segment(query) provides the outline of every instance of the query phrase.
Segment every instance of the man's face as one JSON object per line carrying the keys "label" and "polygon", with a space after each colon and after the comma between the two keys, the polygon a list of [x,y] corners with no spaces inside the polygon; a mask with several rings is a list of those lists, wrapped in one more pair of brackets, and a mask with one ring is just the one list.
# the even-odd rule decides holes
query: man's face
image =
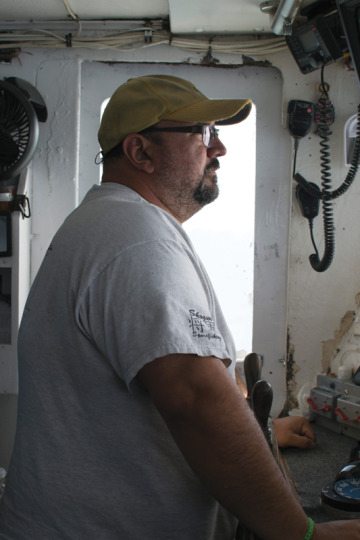
{"label": "man's face", "polygon": [[[216,172],[219,167],[218,158],[226,153],[226,149],[219,139],[215,138],[211,140],[208,147],[204,145],[202,133],[184,133],[162,132],[156,134],[155,139],[158,143],[158,152],[156,156],[157,179],[166,196],[171,198],[173,202],[187,219],[205,205],[213,201],[217,198],[219,191]],[[157,127],[186,126],[191,126],[195,124],[168,122],[163,121]]]}

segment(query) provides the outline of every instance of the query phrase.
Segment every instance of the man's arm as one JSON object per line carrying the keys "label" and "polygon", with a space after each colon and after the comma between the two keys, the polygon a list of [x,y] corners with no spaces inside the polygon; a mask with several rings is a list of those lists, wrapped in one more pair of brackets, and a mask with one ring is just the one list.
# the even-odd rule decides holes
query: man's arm
{"label": "man's arm", "polygon": [[[256,421],[244,398],[228,374],[222,361],[213,357],[200,357],[192,355],[171,355],[155,360],[141,369],[138,378],[148,391],[188,463],[218,501],[248,527],[264,540],[304,540],[307,524],[306,516],[275,462]],[[360,540],[360,521],[317,525],[314,540]]]}

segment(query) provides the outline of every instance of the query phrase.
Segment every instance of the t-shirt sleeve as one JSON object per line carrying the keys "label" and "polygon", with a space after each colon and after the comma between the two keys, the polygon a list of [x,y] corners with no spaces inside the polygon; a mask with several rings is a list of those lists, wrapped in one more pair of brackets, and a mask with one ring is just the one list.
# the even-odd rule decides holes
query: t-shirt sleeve
{"label": "t-shirt sleeve", "polygon": [[161,242],[155,241],[130,247],[112,260],[91,282],[79,302],[78,319],[81,329],[105,359],[110,362],[121,379],[129,386],[132,380],[143,366],[157,358],[176,353],[215,356],[225,360],[231,358],[231,354],[219,329],[214,294],[208,278],[197,258],[190,248],[174,241]]}

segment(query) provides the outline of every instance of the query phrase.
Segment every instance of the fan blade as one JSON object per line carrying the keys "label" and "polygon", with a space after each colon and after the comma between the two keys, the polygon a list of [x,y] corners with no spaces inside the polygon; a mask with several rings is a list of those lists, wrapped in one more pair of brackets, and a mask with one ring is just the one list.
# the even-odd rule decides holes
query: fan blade
{"label": "fan blade", "polygon": [[19,150],[17,145],[9,134],[0,131],[0,160],[3,164],[8,165],[14,162],[17,158],[19,154]]}

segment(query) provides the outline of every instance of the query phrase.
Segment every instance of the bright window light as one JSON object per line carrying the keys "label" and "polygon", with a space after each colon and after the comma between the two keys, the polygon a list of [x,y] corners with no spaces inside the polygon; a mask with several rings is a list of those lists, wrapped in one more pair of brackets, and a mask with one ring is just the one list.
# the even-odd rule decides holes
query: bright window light
{"label": "bright window light", "polygon": [[217,200],[193,216],[184,226],[207,270],[235,341],[238,359],[241,359],[252,350],[253,292],[254,241],[255,205],[255,185],[256,115],[254,106],[251,113],[246,121],[237,125],[221,127],[219,135],[227,150],[227,154],[220,159],[220,168],[217,172],[220,194]]}

